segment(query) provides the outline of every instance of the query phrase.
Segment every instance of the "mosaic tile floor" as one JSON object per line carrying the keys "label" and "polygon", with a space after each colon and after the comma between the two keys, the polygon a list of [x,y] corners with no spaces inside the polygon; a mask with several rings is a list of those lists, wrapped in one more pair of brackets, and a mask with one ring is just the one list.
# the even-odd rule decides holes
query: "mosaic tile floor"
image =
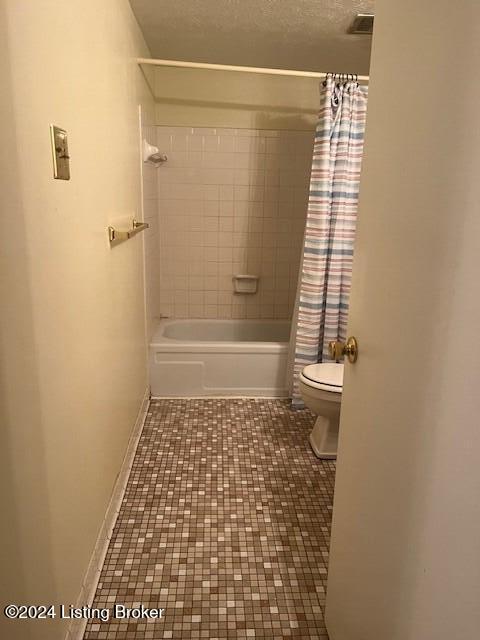
{"label": "mosaic tile floor", "polygon": [[317,461],[306,440],[314,419],[307,410],[293,412],[284,400],[209,399],[201,400],[156,400],[151,403],[120,513],[105,560],[93,606],[112,607],[115,602],[129,606],[164,607],[166,616],[161,620],[89,622],[84,640],[191,639],[280,638],[327,639],[323,615],[335,467],[332,461]]}

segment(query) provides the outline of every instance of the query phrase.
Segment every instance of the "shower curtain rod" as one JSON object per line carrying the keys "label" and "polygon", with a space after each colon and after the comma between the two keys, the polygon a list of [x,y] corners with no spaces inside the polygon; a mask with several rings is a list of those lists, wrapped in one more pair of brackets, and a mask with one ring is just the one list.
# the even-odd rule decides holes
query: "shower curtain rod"
{"label": "shower curtain rod", "polygon": [[[156,66],[164,66],[188,68],[216,70],[223,71],[233,71],[260,74],[315,78],[323,78],[328,74],[325,72],[320,72],[280,69],[229,65],[203,63],[173,60],[142,58],[137,59],[138,64],[144,64]],[[358,82],[369,82],[369,76],[358,75],[356,78]],[[345,74],[345,76],[357,74]]]}

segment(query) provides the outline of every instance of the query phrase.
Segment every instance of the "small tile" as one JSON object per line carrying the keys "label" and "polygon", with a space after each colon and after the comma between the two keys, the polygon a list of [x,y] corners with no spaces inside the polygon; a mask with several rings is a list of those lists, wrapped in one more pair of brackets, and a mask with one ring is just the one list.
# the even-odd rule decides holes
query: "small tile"
{"label": "small tile", "polygon": [[152,623],[89,620],[84,640],[206,639],[295,637],[328,639],[323,618],[335,463],[315,459],[307,440],[315,418],[308,410],[292,411],[287,401],[258,399],[153,400],[149,408],[118,517],[106,555],[93,606],[108,606],[117,601],[129,606],[165,607],[165,617]]}
{"label": "small tile", "polygon": [[[271,301],[262,299],[255,307],[249,306],[249,318],[256,311],[260,319],[276,315],[290,318],[294,303],[307,206],[313,135],[312,131],[300,131],[191,127],[148,126],[144,128],[146,137],[158,141],[170,157],[169,165],[157,170],[146,166],[143,173],[144,195],[144,215],[151,225],[145,237],[147,274],[146,278],[147,308],[155,308],[155,315],[167,308],[171,316],[174,312],[175,278],[187,274],[229,277],[229,281],[223,279],[218,292],[230,290],[232,271],[251,271],[260,274],[260,290],[274,293],[278,275],[287,282],[286,299]],[[216,304],[218,317],[246,317],[246,305],[233,308],[234,302]],[[177,301],[175,309],[183,314],[195,313],[195,317],[204,317],[204,305]],[[270,278],[271,283],[264,286],[263,278]],[[251,251],[260,252],[252,258]]]}
{"label": "small tile", "polygon": [[233,152],[235,149],[235,137],[233,136],[222,135],[222,132],[219,137],[219,143],[218,147],[220,152]]}
{"label": "small tile", "polygon": [[203,151],[203,135],[187,135],[187,148],[188,152],[199,152]]}

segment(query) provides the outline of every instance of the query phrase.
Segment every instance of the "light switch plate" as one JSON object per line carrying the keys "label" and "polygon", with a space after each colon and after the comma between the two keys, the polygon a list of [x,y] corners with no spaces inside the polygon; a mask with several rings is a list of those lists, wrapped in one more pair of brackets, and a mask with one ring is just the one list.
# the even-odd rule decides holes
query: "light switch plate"
{"label": "light switch plate", "polygon": [[54,176],[55,179],[70,180],[70,175],[68,145],[67,132],[59,127],[50,124],[50,129],[52,149]]}

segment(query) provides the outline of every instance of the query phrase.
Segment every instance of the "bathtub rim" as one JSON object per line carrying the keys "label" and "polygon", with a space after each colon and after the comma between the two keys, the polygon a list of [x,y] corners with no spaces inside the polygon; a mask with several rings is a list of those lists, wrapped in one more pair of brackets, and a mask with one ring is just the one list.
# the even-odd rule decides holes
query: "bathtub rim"
{"label": "bathtub rim", "polygon": [[289,348],[289,341],[206,341],[182,340],[165,337],[164,330],[170,325],[176,323],[198,322],[202,324],[238,322],[252,324],[289,324],[289,320],[247,319],[216,319],[174,318],[161,318],[158,323],[156,330],[150,342],[150,348],[158,352],[169,353],[200,353],[204,352],[213,353],[237,353],[241,354],[278,353],[286,353]]}

